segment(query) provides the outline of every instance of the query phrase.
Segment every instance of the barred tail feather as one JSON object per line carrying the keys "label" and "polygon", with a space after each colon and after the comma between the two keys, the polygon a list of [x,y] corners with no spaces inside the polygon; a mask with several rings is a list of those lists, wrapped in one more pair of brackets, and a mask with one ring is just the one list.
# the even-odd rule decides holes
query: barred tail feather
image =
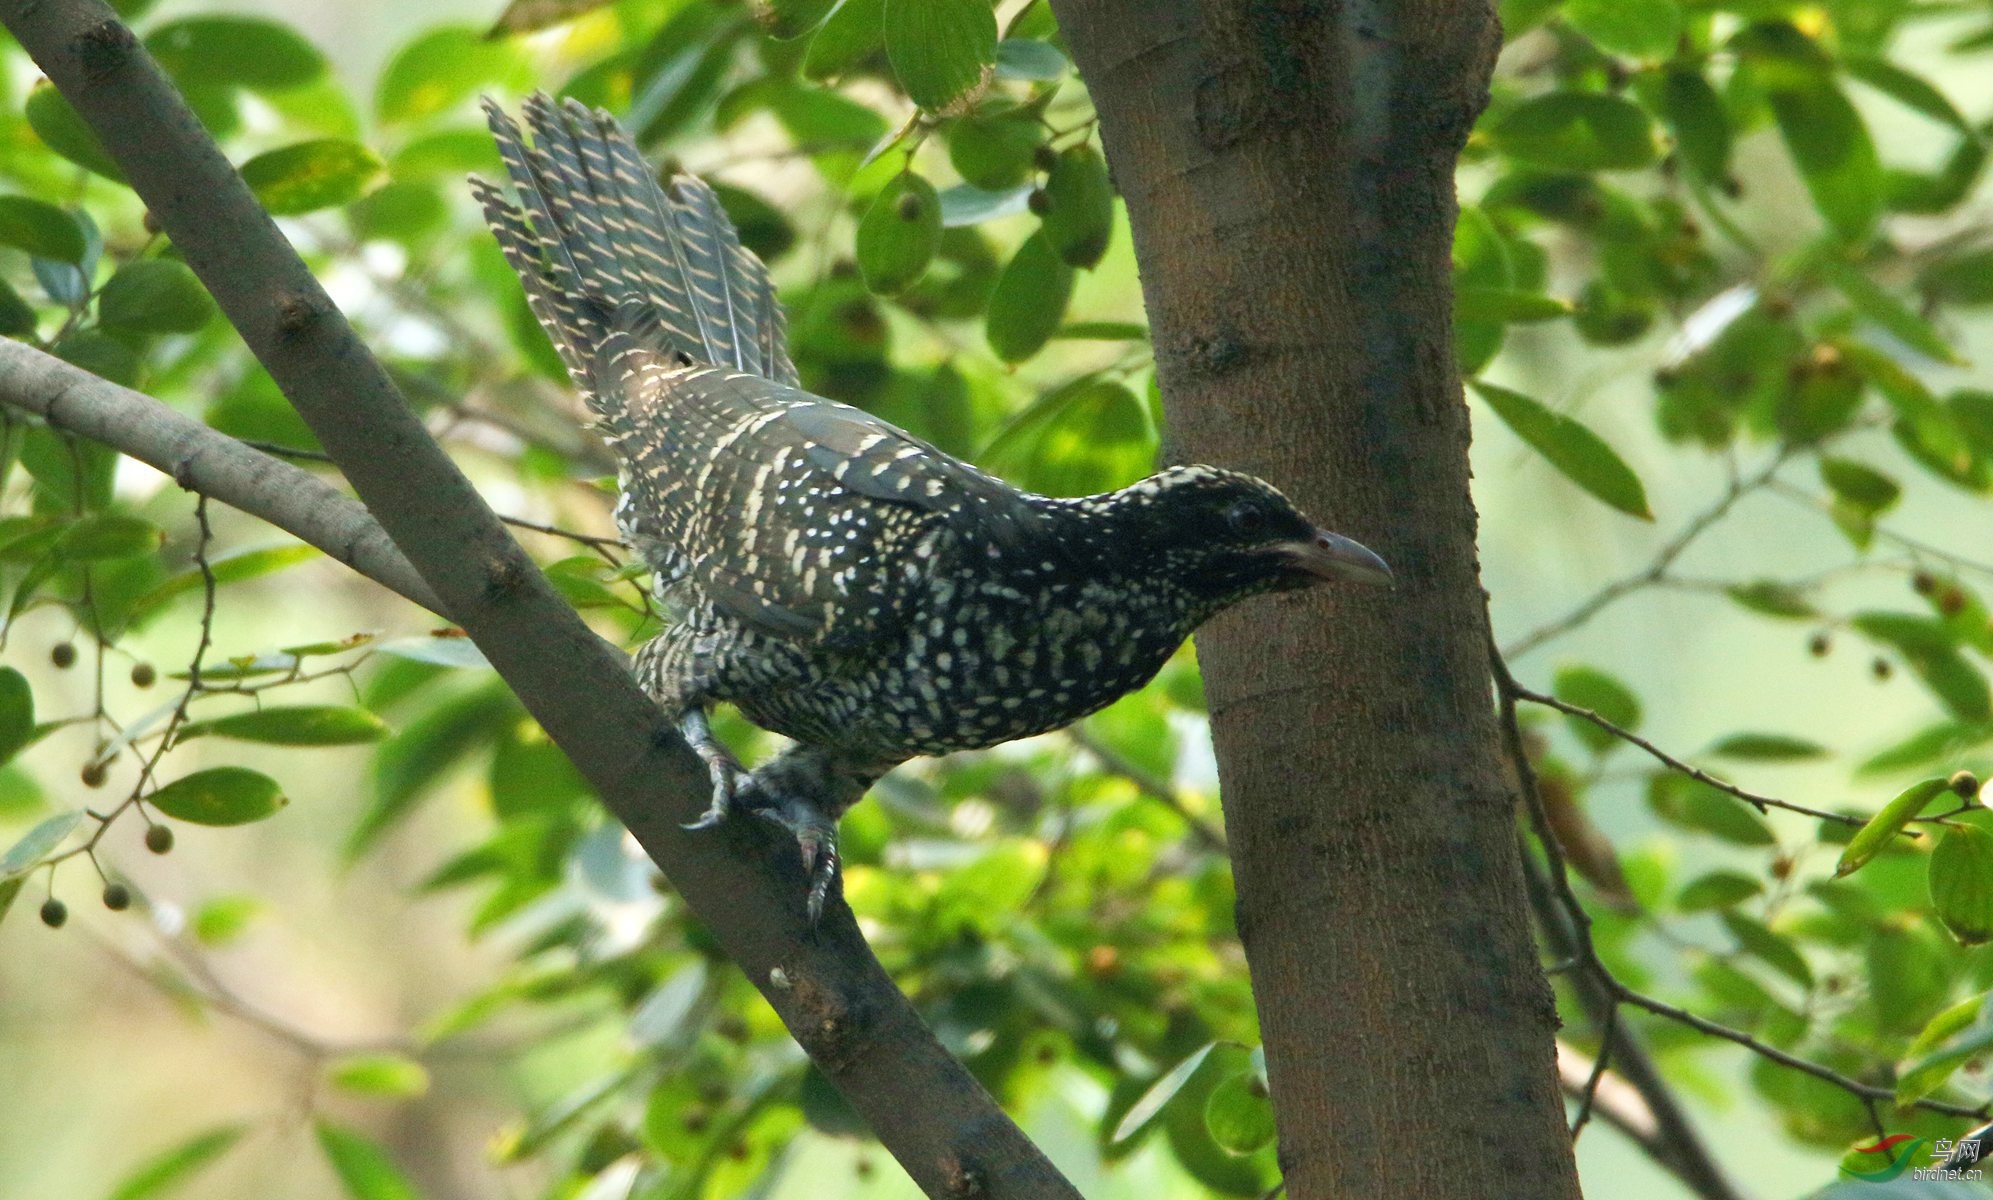
{"label": "barred tail feather", "polygon": [[487,181],[473,178],[472,188],[509,263],[522,279],[529,303],[576,383],[600,416],[613,417],[591,383],[598,357],[613,331],[622,330],[658,350],[795,385],[797,376],[786,347],[783,315],[764,264],[744,248],[712,189],[699,179],[680,175],[662,189],[621,126],[605,112],[535,94],[522,105],[525,130],[487,99],[488,119],[517,202]]}

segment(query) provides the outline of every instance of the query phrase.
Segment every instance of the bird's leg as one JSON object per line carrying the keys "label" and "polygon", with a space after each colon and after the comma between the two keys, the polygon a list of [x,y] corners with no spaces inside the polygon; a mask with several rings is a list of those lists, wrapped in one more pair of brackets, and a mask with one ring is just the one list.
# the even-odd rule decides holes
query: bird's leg
{"label": "bird's leg", "polygon": [[840,865],[837,846],[837,818],[864,795],[874,781],[896,763],[853,760],[807,744],[797,744],[759,767],[739,784],[739,801],[760,817],[795,836],[809,882],[806,903],[812,925],[817,923],[833,884],[838,881]]}
{"label": "bird's leg", "polygon": [[806,900],[806,908],[812,927],[820,921],[822,909],[832,885],[839,878],[839,862],[836,823],[808,801],[792,795],[768,797],[768,803],[753,810],[756,815],[789,832],[796,839],[809,884]]}
{"label": "bird's leg", "polygon": [[679,721],[679,730],[690,748],[707,766],[714,787],[708,809],[696,820],[683,826],[689,830],[698,830],[712,827],[723,821],[731,810],[741,769],[729,751],[712,733],[705,708],[696,705],[686,709]]}

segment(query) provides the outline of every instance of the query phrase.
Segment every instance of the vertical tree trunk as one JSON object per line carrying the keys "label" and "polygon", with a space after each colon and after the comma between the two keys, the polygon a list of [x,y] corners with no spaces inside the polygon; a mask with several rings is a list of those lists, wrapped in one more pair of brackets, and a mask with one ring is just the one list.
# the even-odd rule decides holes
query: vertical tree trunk
{"label": "vertical tree trunk", "polygon": [[1112,168],[1130,211],[1172,435],[1168,457],[1240,467],[1269,477],[1318,519],[1379,549],[1398,572],[1395,592],[1309,592],[1242,606],[1199,635],[1239,890],[1239,919],[1261,1017],[1290,1197],[1576,1197],[1576,1176],[1554,1073],[1554,1004],[1536,960],[1518,868],[1510,797],[1498,775],[1467,459],[1469,431],[1450,342],[1450,260],[1456,156],[1483,102],[1500,33],[1482,0],[1052,0],[1098,109]]}

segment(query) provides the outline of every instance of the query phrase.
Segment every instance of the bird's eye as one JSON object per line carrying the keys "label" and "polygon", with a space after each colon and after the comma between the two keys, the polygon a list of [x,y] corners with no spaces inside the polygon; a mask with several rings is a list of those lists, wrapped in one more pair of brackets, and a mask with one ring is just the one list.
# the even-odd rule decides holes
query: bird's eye
{"label": "bird's eye", "polygon": [[1265,516],[1261,510],[1251,504],[1241,504],[1233,507],[1227,514],[1227,520],[1230,527],[1237,534],[1248,536],[1257,535],[1265,525]]}

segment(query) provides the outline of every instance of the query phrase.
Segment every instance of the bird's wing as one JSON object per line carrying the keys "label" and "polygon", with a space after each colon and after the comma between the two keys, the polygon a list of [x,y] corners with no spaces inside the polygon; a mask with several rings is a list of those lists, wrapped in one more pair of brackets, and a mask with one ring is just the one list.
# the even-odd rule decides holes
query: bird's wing
{"label": "bird's wing", "polygon": [[897,599],[924,579],[921,539],[943,526],[972,530],[999,543],[1016,539],[1032,517],[1021,493],[872,415],[756,376],[665,358],[621,332],[610,336],[597,360],[594,387],[618,398],[619,418],[603,422],[602,431],[624,463],[624,530],[652,561],[683,572],[720,608],[765,634],[853,649],[897,629]]}

